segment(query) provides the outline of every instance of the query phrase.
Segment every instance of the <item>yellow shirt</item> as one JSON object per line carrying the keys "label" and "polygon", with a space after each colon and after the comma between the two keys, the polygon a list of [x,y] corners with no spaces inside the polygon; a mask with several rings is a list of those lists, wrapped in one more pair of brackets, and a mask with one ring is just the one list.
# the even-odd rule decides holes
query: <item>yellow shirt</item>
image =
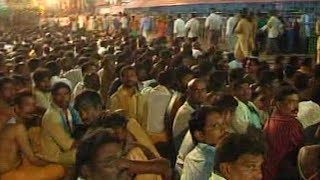
{"label": "yellow shirt", "polygon": [[69,132],[66,131],[63,124],[63,120],[61,120],[61,115],[59,109],[56,105],[52,104],[43,116],[42,123],[40,139],[41,151],[39,154],[40,157],[50,162],[66,165],[71,165],[75,163],[75,149],[71,149],[72,145],[74,141]]}
{"label": "yellow shirt", "polygon": [[39,90],[35,88],[33,89],[33,93],[35,97],[37,106],[40,107],[45,108],[43,109],[48,109],[50,107],[51,99],[51,94],[50,92],[46,92],[46,93]]}
{"label": "yellow shirt", "polygon": [[110,111],[115,111],[121,109],[125,111],[125,116],[128,118],[132,118],[137,120],[144,129],[146,126],[146,118],[147,118],[145,114],[145,105],[144,100],[141,94],[136,90],[136,92],[134,95],[130,95],[127,91],[127,90],[122,87],[124,86],[120,86],[118,90],[111,96]]}

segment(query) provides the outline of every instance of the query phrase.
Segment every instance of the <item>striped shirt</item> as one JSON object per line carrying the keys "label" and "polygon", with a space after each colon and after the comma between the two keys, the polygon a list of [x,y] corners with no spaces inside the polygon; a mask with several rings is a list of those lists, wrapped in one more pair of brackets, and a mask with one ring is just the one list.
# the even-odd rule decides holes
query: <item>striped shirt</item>
{"label": "striped shirt", "polygon": [[[270,119],[265,123],[264,131],[268,146],[266,157],[263,167],[263,179],[267,180],[271,180],[276,179],[278,173],[281,168],[281,163],[287,160],[291,160],[295,162],[297,157],[295,153],[297,153],[299,149],[303,145],[303,141],[302,126],[298,120],[293,117],[284,115],[279,112],[280,111],[275,111],[272,115]],[[292,159],[289,158],[289,156],[293,154]],[[280,173],[285,173],[282,169]],[[283,167],[287,169],[291,167]]]}

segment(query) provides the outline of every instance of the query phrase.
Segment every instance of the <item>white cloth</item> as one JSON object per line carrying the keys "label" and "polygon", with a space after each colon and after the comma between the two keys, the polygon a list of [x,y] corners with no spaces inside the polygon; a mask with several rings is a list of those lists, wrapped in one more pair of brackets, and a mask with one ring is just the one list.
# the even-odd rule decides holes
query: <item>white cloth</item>
{"label": "white cloth", "polygon": [[268,38],[277,38],[281,33],[283,26],[281,22],[277,17],[273,16],[272,15],[269,20],[265,28],[264,26],[263,29],[268,29]]}
{"label": "white cloth", "polygon": [[188,131],[185,136],[183,140],[179,150],[178,153],[176,162],[175,167],[180,176],[182,173],[182,171],[184,163],[185,157],[194,149],[195,145],[194,145],[190,131]]}
{"label": "white cloth", "polygon": [[186,156],[184,164],[182,173],[181,180],[206,180],[210,178],[213,170],[214,161],[215,153],[215,147],[206,144],[200,143],[198,143],[196,147]]}
{"label": "white cloth", "polygon": [[79,84],[78,82],[73,91],[73,95],[72,95],[74,99],[77,95],[78,95],[82,93],[85,89],[84,84],[83,82],[79,82]]}
{"label": "white cloth", "polygon": [[212,173],[211,178],[210,176],[209,180],[226,180],[226,179],[214,173]]}
{"label": "white cloth", "polygon": [[165,129],[165,121],[164,123],[166,110],[169,103],[172,95],[170,91],[165,87],[161,85],[159,85],[151,89],[147,96],[148,96],[147,101],[147,107],[148,111],[147,118],[147,131],[153,133],[163,133]]}
{"label": "white cloth", "polygon": [[226,36],[230,36],[234,34],[234,33],[233,31],[238,21],[238,18],[235,16],[231,17],[229,17],[226,23]]}
{"label": "white cloth", "polygon": [[67,79],[71,82],[72,88],[73,89],[77,83],[83,80],[82,73],[81,69],[79,68],[75,68],[77,69],[72,69],[62,74],[62,78],[63,77]]}
{"label": "white cloth", "polygon": [[311,24],[311,20],[309,15],[305,14],[303,14],[302,16],[301,14],[300,23],[302,24],[302,28],[304,28],[304,36],[306,37],[310,37],[311,35],[311,26],[310,28]]}
{"label": "white cloth", "polygon": [[204,54],[200,51],[201,50],[196,49],[192,49],[192,55],[194,58],[198,58],[200,56]]}
{"label": "white cloth", "polygon": [[299,103],[299,109],[297,118],[303,126],[303,128],[307,128],[307,127],[311,126],[320,122],[320,106],[312,101],[304,101]]}
{"label": "white cloth", "polygon": [[199,29],[200,25],[198,20],[195,18],[191,18],[186,24],[185,26],[186,30],[189,30],[188,34],[188,38],[194,38],[199,36]]}
{"label": "white cloth", "polygon": [[195,111],[187,101],[178,109],[178,110],[174,120],[173,127],[173,138],[175,138],[179,136],[184,130],[188,128],[188,123],[191,118],[191,114]]}
{"label": "white cloth", "polygon": [[222,26],[222,19],[220,15],[213,13],[211,13],[206,19],[205,23],[205,27],[210,30],[215,30],[220,31],[220,30]]}
{"label": "white cloth", "polygon": [[185,27],[185,21],[180,18],[178,20],[177,18],[174,22],[174,33],[176,36],[177,37],[185,37],[186,30]]}
{"label": "white cloth", "polygon": [[122,16],[120,20],[121,26],[122,29],[127,29],[128,27],[128,22],[129,22],[127,17],[123,16],[123,18]]}
{"label": "white cloth", "polygon": [[61,78],[58,76],[52,76],[51,81],[52,86],[57,83],[60,82],[62,82],[68,85],[70,88],[71,90],[73,88],[72,85],[71,81],[66,78]]}

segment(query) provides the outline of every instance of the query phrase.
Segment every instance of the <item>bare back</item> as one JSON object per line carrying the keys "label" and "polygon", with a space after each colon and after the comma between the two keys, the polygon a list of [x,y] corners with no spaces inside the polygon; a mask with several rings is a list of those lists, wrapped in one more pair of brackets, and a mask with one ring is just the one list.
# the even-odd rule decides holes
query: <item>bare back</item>
{"label": "bare back", "polygon": [[22,159],[19,150],[18,144],[16,141],[17,133],[20,133],[16,130],[18,129],[20,125],[12,124],[7,124],[0,132],[0,174],[2,174],[6,172],[14,169],[18,167],[22,161]]}

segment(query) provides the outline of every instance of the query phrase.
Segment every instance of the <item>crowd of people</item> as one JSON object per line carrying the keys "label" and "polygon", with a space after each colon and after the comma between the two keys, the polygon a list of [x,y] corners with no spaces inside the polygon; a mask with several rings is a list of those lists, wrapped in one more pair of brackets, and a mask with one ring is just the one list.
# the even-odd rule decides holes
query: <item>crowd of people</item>
{"label": "crowd of people", "polygon": [[[0,180],[46,180],[71,179],[98,180],[102,179],[119,180],[133,179],[150,180],[160,179],[167,180],[175,179],[188,180],[270,180],[319,179],[320,145],[320,65],[315,63],[313,58],[292,56],[276,56],[272,65],[253,55],[255,49],[254,31],[251,15],[244,10],[241,14],[240,20],[232,20],[228,30],[237,36],[234,45],[234,51],[223,52],[218,45],[220,34],[216,27],[222,26],[217,14],[213,13],[206,19],[205,25],[209,31],[209,46],[205,49],[197,37],[199,23],[194,13],[185,25],[179,14],[173,25],[172,42],[163,36],[148,40],[150,20],[146,14],[137,29],[130,29],[125,14],[119,23],[120,30],[111,33],[105,29],[83,29],[73,25],[62,27],[47,25],[39,29],[10,32],[1,32],[0,40]],[[275,26],[281,26],[274,13],[263,27],[270,34],[275,35]],[[278,44],[275,36],[269,37],[268,44],[273,48]]]}

